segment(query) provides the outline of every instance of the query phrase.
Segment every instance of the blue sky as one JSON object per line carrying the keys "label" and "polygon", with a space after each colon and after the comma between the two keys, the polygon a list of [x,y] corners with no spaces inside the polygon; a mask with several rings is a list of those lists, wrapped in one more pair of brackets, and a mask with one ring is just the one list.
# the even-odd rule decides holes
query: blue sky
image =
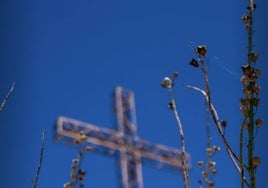
{"label": "blue sky", "polygon": [[[114,128],[113,120],[114,116],[111,109],[111,96],[115,86],[120,85],[134,91],[136,106],[139,137],[152,142],[179,148],[179,139],[174,117],[167,107],[169,100],[167,91],[160,86],[161,80],[175,71],[180,72],[175,89],[175,97],[185,133],[186,150],[191,154],[193,167],[190,172],[192,187],[198,187],[197,182],[201,177],[201,170],[197,167],[196,162],[205,158],[205,109],[204,100],[201,95],[184,87],[187,84],[202,86],[203,82],[200,71],[188,65],[194,54],[190,45],[206,44],[208,49],[207,61],[213,100],[220,116],[228,120],[226,135],[234,149],[238,151],[238,133],[242,117],[239,108],[239,100],[242,95],[240,80],[241,73],[240,66],[246,63],[247,35],[240,17],[246,13],[247,0],[234,1],[230,0],[183,1],[121,0],[66,0],[26,1],[11,0],[1,3],[0,10],[0,95],[2,99],[12,83],[16,82],[15,89],[0,117],[1,158],[1,187],[29,187],[34,177],[38,159],[42,130],[47,131],[43,164],[38,187],[60,187],[69,180],[71,160],[76,156],[77,149],[53,142],[54,127],[57,116],[62,115],[108,128]],[[255,50],[260,54],[258,66],[262,71],[262,76],[259,80],[262,86],[261,103],[258,114],[266,123],[268,101],[267,100],[268,89],[264,82],[267,78],[268,44],[266,23],[268,2],[257,0],[257,6],[254,39]],[[97,154],[92,153],[86,156],[83,166],[87,170],[86,187],[99,188],[107,187],[111,188],[116,187],[116,179],[114,159]],[[213,144],[218,145],[223,149],[213,158],[217,163],[218,174],[214,179],[218,188],[239,186],[239,177],[226,154],[213,126]],[[180,175],[167,173],[143,166],[144,188],[182,187],[182,179]],[[257,132],[256,154],[262,157],[261,167],[257,170],[258,186],[267,185],[266,174],[268,167],[267,154],[267,127],[265,123],[263,128]]]}

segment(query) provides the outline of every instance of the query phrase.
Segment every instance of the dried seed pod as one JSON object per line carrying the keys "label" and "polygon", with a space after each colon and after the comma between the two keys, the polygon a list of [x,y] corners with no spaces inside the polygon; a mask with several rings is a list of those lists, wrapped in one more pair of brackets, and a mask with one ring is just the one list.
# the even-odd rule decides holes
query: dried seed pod
{"label": "dried seed pod", "polygon": [[247,105],[249,104],[249,100],[247,99],[245,99],[241,98],[240,101],[240,103],[242,106]]}
{"label": "dried seed pod", "polygon": [[86,171],[81,169],[79,169],[78,174],[83,175],[83,177],[86,173]]}
{"label": "dried seed pod", "polygon": [[251,99],[252,97],[252,91],[246,88],[243,88],[243,92],[245,95],[246,99]]}
{"label": "dried seed pod", "polygon": [[89,146],[88,146],[86,147],[85,148],[86,153],[87,152],[91,152],[93,148]]}
{"label": "dried seed pod", "polygon": [[210,181],[208,183],[208,188],[214,188],[214,183]]}
{"label": "dried seed pod", "polygon": [[241,68],[244,74],[248,76],[252,71],[252,67],[248,64],[241,66]]}
{"label": "dried seed pod", "polygon": [[227,125],[227,120],[223,119],[221,122],[222,127],[224,127],[224,129]]}
{"label": "dried seed pod", "polygon": [[258,156],[254,156],[251,161],[251,163],[253,167],[254,168],[255,168],[260,164],[261,160]]}
{"label": "dried seed pod", "polygon": [[248,106],[241,106],[240,109],[242,114],[246,117],[248,117],[249,113],[249,111]]}
{"label": "dried seed pod", "polygon": [[199,65],[197,61],[193,58],[192,59],[190,62],[190,65],[197,68],[198,66],[199,68]]}
{"label": "dried seed pod", "polygon": [[203,166],[203,161],[198,161],[197,166],[198,164],[198,167],[202,168]]}
{"label": "dried seed pod", "polygon": [[255,92],[253,93],[259,94],[261,90],[261,87],[258,85],[254,85],[253,91]]}
{"label": "dried seed pod", "polygon": [[246,75],[242,75],[240,80],[243,85],[246,86],[248,85],[250,81],[248,77]]}
{"label": "dried seed pod", "polygon": [[220,151],[220,147],[218,146],[213,146],[213,150],[216,152]]}
{"label": "dried seed pod", "polygon": [[161,83],[161,84],[162,87],[166,87],[171,88],[172,84],[172,82],[170,78],[169,77],[165,77]]}
{"label": "dried seed pod", "polygon": [[249,16],[244,15],[243,17],[242,15],[242,19],[243,23],[247,24],[249,20]]}
{"label": "dried seed pod", "polygon": [[72,180],[76,180],[76,174],[72,172],[70,175],[70,177]]}
{"label": "dried seed pod", "polygon": [[172,75],[173,79],[176,79],[178,76],[178,72],[174,72]]}
{"label": "dried seed pod", "polygon": [[73,184],[69,182],[68,182],[64,184],[64,188],[72,188],[73,186]]}
{"label": "dried seed pod", "polygon": [[173,110],[175,107],[173,102],[169,102],[168,107],[168,108]]}
{"label": "dried seed pod", "polygon": [[260,118],[259,118],[255,120],[255,125],[259,128],[262,126],[263,122],[264,121]]}
{"label": "dried seed pod", "polygon": [[197,51],[198,55],[203,56],[205,56],[207,52],[206,46],[204,45],[200,45],[197,47]]}
{"label": "dried seed pod", "polygon": [[208,177],[208,173],[204,171],[202,171],[202,176],[206,179]]}
{"label": "dried seed pod", "polygon": [[213,152],[212,148],[207,148],[206,150],[208,155],[211,155]]}
{"label": "dried seed pod", "polygon": [[208,163],[208,168],[210,168],[210,169],[214,167],[215,167],[216,163],[217,162],[211,161]]}
{"label": "dried seed pod", "polygon": [[217,174],[217,170],[216,169],[212,169],[212,174],[215,175]]}
{"label": "dried seed pod", "polygon": [[80,159],[73,159],[72,163],[74,164],[78,164],[79,160]]}

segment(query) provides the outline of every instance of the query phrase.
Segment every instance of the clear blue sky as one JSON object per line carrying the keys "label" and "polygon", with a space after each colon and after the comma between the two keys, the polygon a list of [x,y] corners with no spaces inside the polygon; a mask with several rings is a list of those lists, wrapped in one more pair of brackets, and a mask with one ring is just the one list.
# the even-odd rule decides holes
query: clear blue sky
{"label": "clear blue sky", "polygon": [[[192,187],[198,187],[197,181],[202,175],[195,162],[205,159],[205,109],[203,96],[195,92],[187,89],[183,85],[190,84],[202,87],[203,80],[199,71],[188,65],[194,55],[190,45],[206,44],[208,49],[208,64],[212,98],[221,118],[229,120],[226,135],[234,149],[238,151],[238,132],[242,118],[239,108],[239,99],[242,95],[240,80],[241,73],[240,66],[246,62],[247,38],[246,31],[240,17],[246,13],[247,0],[232,1],[208,0],[204,1],[192,0],[185,1],[173,0],[164,1],[158,0],[47,0],[43,1],[23,0],[0,1],[0,97],[3,98],[12,83],[16,82],[15,89],[0,117],[0,138],[1,154],[0,159],[1,187],[22,188],[30,187],[37,167],[42,130],[47,130],[44,158],[38,188],[60,187],[69,180],[71,160],[76,156],[77,149],[53,142],[54,127],[57,116],[62,115],[108,128],[114,128],[111,107],[111,95],[115,86],[120,85],[135,92],[139,137],[149,141],[179,148],[179,139],[174,118],[171,111],[166,108],[169,100],[167,91],[161,88],[160,83],[163,77],[171,75],[175,71],[180,72],[175,89],[175,95],[185,133],[186,150],[191,154],[193,167],[190,172]],[[267,122],[268,113],[267,86],[268,41],[267,14],[268,3],[263,0],[257,0],[257,7],[254,38],[254,45],[260,56],[258,65],[262,70],[262,76],[260,80],[262,84],[261,104],[258,114]],[[86,156],[83,166],[87,170],[86,187],[97,188],[116,188],[116,180],[114,159],[93,153]],[[239,187],[239,177],[232,165],[213,127],[213,144],[221,146],[222,151],[213,158],[217,163],[218,174],[214,179],[218,188]],[[180,175],[167,173],[143,166],[144,188],[182,187],[182,179]],[[262,162],[258,172],[258,188],[267,185],[268,154],[267,149],[267,123],[258,132],[255,154],[261,156]]]}

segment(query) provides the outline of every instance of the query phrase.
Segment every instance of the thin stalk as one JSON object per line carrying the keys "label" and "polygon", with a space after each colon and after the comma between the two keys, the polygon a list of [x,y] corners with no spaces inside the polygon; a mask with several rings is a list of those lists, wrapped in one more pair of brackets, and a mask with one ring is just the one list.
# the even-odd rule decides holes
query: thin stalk
{"label": "thin stalk", "polygon": [[38,181],[39,177],[39,176],[41,169],[43,158],[44,146],[45,140],[45,136],[46,132],[44,130],[42,133],[42,140],[39,156],[39,161],[37,169],[34,180],[32,186],[32,188],[36,188],[37,186]]}
{"label": "thin stalk", "polygon": [[2,111],[6,103],[13,91],[15,86],[15,82],[14,81],[10,89],[6,95],[4,99],[1,104],[0,109],[0,113]]}
{"label": "thin stalk", "polygon": [[184,188],[189,188],[191,187],[190,183],[189,172],[186,161],[186,152],[185,147],[184,136],[182,124],[179,117],[175,102],[173,92],[173,90],[171,86],[169,89],[169,94],[171,99],[172,109],[174,113],[175,119],[178,126],[180,139],[181,145],[181,156],[182,164],[183,176]]}
{"label": "thin stalk", "polygon": [[240,129],[239,144],[239,157],[241,170],[240,177],[240,182],[241,188],[244,188],[244,170],[243,159],[244,161],[243,154],[243,147],[244,131],[244,124],[246,120],[247,119],[245,119],[242,124]]}
{"label": "thin stalk", "polygon": [[[205,92],[207,93],[208,98],[208,102],[204,101],[206,102],[206,125],[207,143],[207,148],[211,148],[211,135],[209,119],[209,115],[210,111],[209,108],[209,104],[211,100],[210,94],[210,90],[208,82],[208,77],[204,75],[207,75],[207,69],[205,68],[204,61],[202,57],[200,57],[201,70],[202,70],[204,77]],[[207,169],[208,177],[206,179],[207,187],[209,187],[209,183],[210,179],[211,171],[208,167]],[[207,157],[206,160],[207,160],[206,163],[207,165],[211,160],[211,154],[208,152],[206,152]]]}
{"label": "thin stalk", "polygon": [[[239,174],[241,174],[241,169],[237,161],[239,161],[239,159],[236,154],[235,154],[230,146],[227,141],[222,130],[218,115],[216,110],[215,109],[214,105],[210,101],[209,107],[212,117],[217,129],[220,136],[221,137],[226,150],[231,160]],[[206,99],[207,103],[209,103],[209,99],[205,91],[197,87],[188,85],[186,87],[193,89],[199,92],[204,95],[205,99]],[[244,181],[248,186],[249,184],[245,178],[244,176]]]}

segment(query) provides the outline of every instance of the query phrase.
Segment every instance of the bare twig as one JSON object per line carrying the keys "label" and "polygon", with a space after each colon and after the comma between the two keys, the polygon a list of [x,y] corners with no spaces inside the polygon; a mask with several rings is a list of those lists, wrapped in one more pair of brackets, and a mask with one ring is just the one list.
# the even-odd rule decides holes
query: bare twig
{"label": "bare twig", "polygon": [[15,82],[14,81],[10,89],[6,95],[4,99],[1,104],[0,109],[0,113],[2,111],[8,99],[13,91],[15,86]]}
{"label": "bare twig", "polygon": [[181,154],[183,173],[184,184],[184,188],[188,188],[192,187],[190,185],[189,171],[186,162],[186,152],[185,147],[184,136],[182,124],[179,117],[177,109],[174,98],[172,86],[171,88],[170,86],[169,91],[170,97],[171,99],[172,109],[174,113],[175,118],[178,126],[180,138],[181,146]]}
{"label": "bare twig", "polygon": [[[218,115],[213,104],[211,102],[209,103],[209,100],[207,93],[203,90],[197,87],[189,85],[188,85],[185,87],[192,89],[193,89],[199,92],[204,95],[204,96],[206,100],[209,104],[209,108],[213,118],[215,124],[219,134],[222,139],[223,142],[227,152],[229,156],[235,167],[239,173],[240,175],[241,173],[241,169],[238,163],[239,159],[235,153],[233,151],[227,141],[222,130]],[[248,183],[244,176],[244,180],[247,185],[248,185]]]}
{"label": "bare twig", "polygon": [[42,164],[43,158],[44,147],[45,139],[45,133],[46,135],[45,129],[42,133],[42,140],[41,147],[39,155],[39,161],[37,169],[34,180],[32,186],[32,188],[36,188],[37,186],[39,176]]}

